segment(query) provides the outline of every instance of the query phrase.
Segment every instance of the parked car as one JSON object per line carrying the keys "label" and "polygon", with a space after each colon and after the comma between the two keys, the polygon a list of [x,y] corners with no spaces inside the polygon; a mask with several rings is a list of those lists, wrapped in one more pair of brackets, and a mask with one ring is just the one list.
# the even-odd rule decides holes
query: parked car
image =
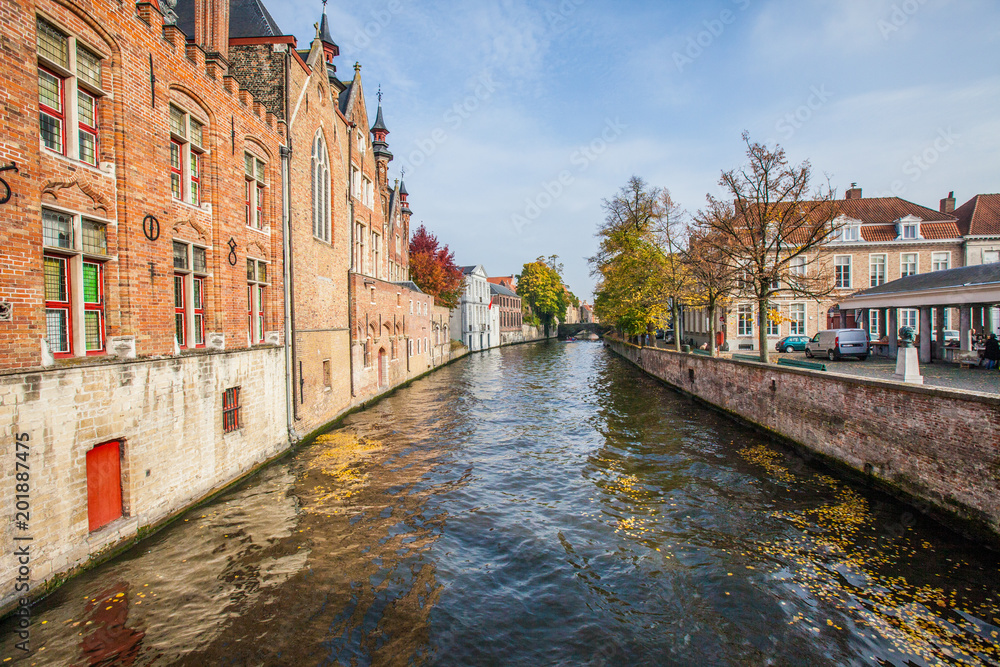
{"label": "parked car", "polygon": [[805,350],[806,346],[810,339],[806,336],[798,335],[791,335],[783,338],[778,341],[775,347],[776,351],[789,353],[795,351],[801,351]]}
{"label": "parked car", "polygon": [[856,356],[862,361],[866,359],[869,353],[869,340],[867,332],[862,329],[833,329],[819,332],[806,344],[805,355],[810,358],[817,357],[825,357],[831,361],[838,360],[846,356]]}
{"label": "parked car", "polygon": [[[954,347],[958,347],[960,343],[960,333],[956,330],[943,330],[943,338],[945,346]],[[936,342],[937,336],[937,332],[933,331],[931,335],[932,341]]]}

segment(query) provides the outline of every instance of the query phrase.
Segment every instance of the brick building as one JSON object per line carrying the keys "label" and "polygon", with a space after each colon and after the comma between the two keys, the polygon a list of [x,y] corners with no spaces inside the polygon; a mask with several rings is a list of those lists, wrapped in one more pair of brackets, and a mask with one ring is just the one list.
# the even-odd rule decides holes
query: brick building
{"label": "brick building", "polygon": [[[908,275],[962,266],[964,261],[963,240],[954,213],[954,200],[943,200],[938,211],[895,197],[863,198],[861,188],[852,188],[838,205],[841,213],[835,224],[841,228],[837,236],[826,243],[807,262],[826,266],[835,282],[835,290],[828,297],[818,300],[795,296],[778,288],[773,297],[772,307],[781,317],[767,320],[769,346],[773,347],[780,337],[798,334],[812,336],[818,331],[835,328],[865,327],[874,341],[888,334],[888,316],[878,310],[867,313],[841,312],[835,304],[851,293]],[[720,316],[717,339],[728,342],[731,350],[756,350],[758,346],[756,303],[751,299],[737,296]],[[684,340],[693,339],[697,345],[706,341],[709,329],[706,309],[691,309],[684,312],[682,324]],[[918,315],[914,309],[899,311],[897,322],[919,328]],[[945,318],[945,328],[950,328],[957,315],[948,308]]]}
{"label": "brick building", "polygon": [[[32,520],[25,531],[33,538],[31,580],[33,586],[128,538],[286,447],[282,323],[284,314],[281,155],[285,125],[229,73],[228,2],[206,2],[191,23],[192,36],[169,24],[155,3],[124,4],[99,0],[83,6],[49,0],[16,0],[3,8],[5,47],[0,56],[6,81],[0,113],[5,130],[0,159],[19,168],[2,173],[13,194],[0,208],[0,418],[6,439],[18,437],[29,445]],[[0,563],[0,605],[12,599],[14,564]],[[13,517],[13,495],[5,495],[0,504]],[[13,550],[12,530],[0,536],[5,549]]]}

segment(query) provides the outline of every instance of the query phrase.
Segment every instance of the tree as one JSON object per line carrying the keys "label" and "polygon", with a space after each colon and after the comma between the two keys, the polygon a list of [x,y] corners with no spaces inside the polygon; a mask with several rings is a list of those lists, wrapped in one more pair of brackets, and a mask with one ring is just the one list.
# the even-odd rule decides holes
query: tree
{"label": "tree", "polygon": [[709,221],[698,217],[695,221],[695,226],[690,232],[687,249],[683,252],[684,264],[693,283],[689,303],[694,306],[704,307],[708,311],[709,329],[709,349],[712,356],[716,355],[716,324],[718,311],[728,300],[735,288],[737,269],[729,254],[720,251],[718,247],[725,243],[725,239],[708,238],[715,234]]}
{"label": "tree", "polygon": [[568,301],[559,270],[562,266],[555,263],[556,256],[551,256],[547,262],[545,257],[539,257],[533,262],[524,264],[522,271],[517,278],[517,292],[536,317],[548,328],[555,319],[564,320]]}
{"label": "tree", "polygon": [[711,244],[715,251],[727,257],[737,269],[745,292],[757,305],[758,337],[761,361],[768,362],[767,329],[766,325],[772,296],[779,291],[792,295],[817,299],[829,294],[835,288],[829,268],[819,260],[817,250],[836,230],[837,209],[834,193],[828,184],[810,190],[812,171],[809,161],[789,166],[784,150],[778,145],[773,149],[751,141],[748,134],[744,132],[743,139],[747,147],[748,164],[738,169],[722,172],[719,183],[727,193],[723,200],[707,195],[707,206],[697,216],[706,226],[705,242]]}
{"label": "tree", "polygon": [[464,276],[461,269],[455,264],[454,253],[449,251],[449,246],[439,247],[438,239],[421,225],[414,233],[410,241],[409,252],[409,268],[410,278],[422,291],[433,296],[436,304],[449,308],[457,307],[462,292]]}
{"label": "tree", "polygon": [[[604,321],[614,322],[620,330],[637,336],[662,324],[667,314],[677,332],[680,308],[690,283],[680,256],[685,230],[679,208],[672,200],[668,190],[648,186],[642,178],[634,175],[611,200],[604,200],[605,220],[597,232],[600,242],[598,252],[589,259],[593,274],[599,278],[594,312]],[[678,334],[674,343],[679,350],[680,338]]]}

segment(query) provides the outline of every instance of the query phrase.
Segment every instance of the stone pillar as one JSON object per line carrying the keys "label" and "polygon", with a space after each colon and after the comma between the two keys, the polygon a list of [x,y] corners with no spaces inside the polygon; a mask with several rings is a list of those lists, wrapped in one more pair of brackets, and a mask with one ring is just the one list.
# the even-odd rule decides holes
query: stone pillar
{"label": "stone pillar", "polygon": [[987,339],[990,334],[995,332],[995,323],[993,320],[993,305],[988,305],[983,308],[983,325],[984,335]]}
{"label": "stone pillar", "polygon": [[960,313],[959,318],[960,348],[963,353],[972,351],[972,307],[963,305],[959,309]]}
{"label": "stone pillar", "polygon": [[936,325],[935,329],[936,337],[936,343],[934,347],[935,358],[939,360],[945,360],[944,321],[944,316],[945,308],[940,306],[934,307],[935,313]]}
{"label": "stone pillar", "polygon": [[887,326],[887,337],[888,341],[889,357],[893,359],[897,358],[898,346],[898,309],[894,308],[888,309]]}
{"label": "stone pillar", "polygon": [[921,306],[919,309],[919,334],[920,338],[919,355],[919,361],[922,363],[930,363],[931,359],[931,306]]}

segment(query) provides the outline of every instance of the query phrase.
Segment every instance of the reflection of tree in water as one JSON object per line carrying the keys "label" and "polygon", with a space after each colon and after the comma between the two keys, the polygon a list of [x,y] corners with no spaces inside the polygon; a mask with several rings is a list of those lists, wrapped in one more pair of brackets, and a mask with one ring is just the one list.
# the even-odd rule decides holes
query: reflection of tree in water
{"label": "reflection of tree in water", "polygon": [[435,490],[422,485],[421,479],[435,468],[436,451],[418,447],[402,452],[389,450],[373,439],[360,439],[350,432],[343,429],[324,436],[296,457],[296,480],[291,490],[300,502],[300,517],[294,533],[280,544],[282,550],[308,553],[303,565],[282,585],[249,605],[231,608],[231,623],[206,650],[185,657],[182,664],[209,664],[229,660],[260,660],[267,664],[408,664],[425,660],[429,636],[429,616],[439,594],[433,563],[424,559],[423,554],[439,535],[445,517],[423,515],[423,504]]}

